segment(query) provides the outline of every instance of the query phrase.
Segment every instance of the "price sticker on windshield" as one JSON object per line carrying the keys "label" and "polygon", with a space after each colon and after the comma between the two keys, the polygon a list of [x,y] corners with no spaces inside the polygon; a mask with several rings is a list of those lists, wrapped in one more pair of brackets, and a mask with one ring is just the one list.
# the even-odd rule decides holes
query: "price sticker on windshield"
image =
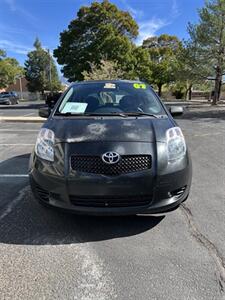
{"label": "price sticker on windshield", "polygon": [[104,88],[105,89],[116,89],[116,85],[113,83],[105,83]]}
{"label": "price sticker on windshield", "polygon": [[146,84],[140,83],[134,83],[133,86],[135,89],[146,89]]}

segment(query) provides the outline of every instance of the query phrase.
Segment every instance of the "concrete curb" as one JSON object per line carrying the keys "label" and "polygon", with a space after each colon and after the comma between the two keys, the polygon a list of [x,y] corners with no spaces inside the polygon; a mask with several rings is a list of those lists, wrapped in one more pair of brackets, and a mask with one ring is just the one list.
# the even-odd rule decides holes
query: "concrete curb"
{"label": "concrete curb", "polygon": [[180,102],[162,102],[167,106],[176,106],[174,105],[180,106],[194,108],[198,108],[198,107],[200,108],[211,107],[209,108],[214,107],[225,107],[225,103],[222,103],[218,104],[215,106],[210,103],[196,103]]}
{"label": "concrete curb", "polygon": [[30,105],[16,105],[10,106],[6,105],[2,106],[4,105],[0,105],[0,110],[15,110],[19,109],[17,110],[21,109],[26,110],[33,109],[37,109],[46,105],[42,104],[32,104]]}
{"label": "concrete curb", "polygon": [[39,117],[6,117],[8,116],[4,117],[1,116],[0,118],[0,122],[11,122],[22,123],[20,122],[25,123],[41,123],[45,122],[46,119]]}

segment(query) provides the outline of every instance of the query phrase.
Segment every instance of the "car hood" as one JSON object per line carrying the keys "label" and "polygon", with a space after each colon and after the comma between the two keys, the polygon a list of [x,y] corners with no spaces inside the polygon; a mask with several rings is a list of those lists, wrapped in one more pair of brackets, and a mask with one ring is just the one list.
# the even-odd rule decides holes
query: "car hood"
{"label": "car hood", "polygon": [[113,118],[86,118],[72,119],[50,118],[43,127],[48,128],[54,131],[56,140],[59,142],[67,142],[71,143],[76,142],[106,141],[127,142],[146,142],[165,141],[165,133],[167,129],[174,126],[173,121],[168,118],[153,119],[148,117],[143,117],[135,118],[130,118],[123,119]]}

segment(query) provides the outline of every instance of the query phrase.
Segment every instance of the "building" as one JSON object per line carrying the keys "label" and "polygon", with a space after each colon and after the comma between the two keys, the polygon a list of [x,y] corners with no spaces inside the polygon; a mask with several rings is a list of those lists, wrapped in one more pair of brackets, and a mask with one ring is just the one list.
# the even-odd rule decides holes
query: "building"
{"label": "building", "polygon": [[[22,92],[28,92],[27,83],[27,81],[25,77],[24,77],[20,79],[16,79],[15,83],[12,84],[8,86],[5,90],[5,91],[10,92],[10,91],[14,91],[18,93],[20,93],[22,88]],[[21,87],[20,85],[21,82]]]}
{"label": "building", "polygon": [[[37,92],[29,92],[28,89],[27,84],[28,82],[25,77],[21,78],[16,79],[15,83],[12,84],[7,87],[7,88],[0,90],[0,92],[16,92],[19,96],[20,99],[33,100],[39,100],[43,98],[43,94],[42,96],[41,93]],[[62,92],[63,92],[68,88],[69,84],[66,82],[67,83],[62,83]],[[50,91],[45,91],[46,94],[50,93],[48,92]]]}
{"label": "building", "polygon": [[16,92],[18,95],[20,99],[31,100],[40,100],[41,96],[39,93],[30,93],[28,90],[27,83],[28,83],[25,77],[20,78],[16,79],[15,83],[14,83],[10,85],[6,88],[0,91],[1,92]]}

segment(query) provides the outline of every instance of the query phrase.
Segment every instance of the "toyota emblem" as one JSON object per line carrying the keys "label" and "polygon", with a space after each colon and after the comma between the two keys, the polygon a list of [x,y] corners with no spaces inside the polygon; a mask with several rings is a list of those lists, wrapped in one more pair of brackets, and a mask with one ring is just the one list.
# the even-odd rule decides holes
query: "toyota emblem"
{"label": "toyota emblem", "polygon": [[120,155],[118,153],[114,152],[107,152],[103,154],[102,157],[103,162],[107,164],[114,164],[118,163],[120,159]]}

